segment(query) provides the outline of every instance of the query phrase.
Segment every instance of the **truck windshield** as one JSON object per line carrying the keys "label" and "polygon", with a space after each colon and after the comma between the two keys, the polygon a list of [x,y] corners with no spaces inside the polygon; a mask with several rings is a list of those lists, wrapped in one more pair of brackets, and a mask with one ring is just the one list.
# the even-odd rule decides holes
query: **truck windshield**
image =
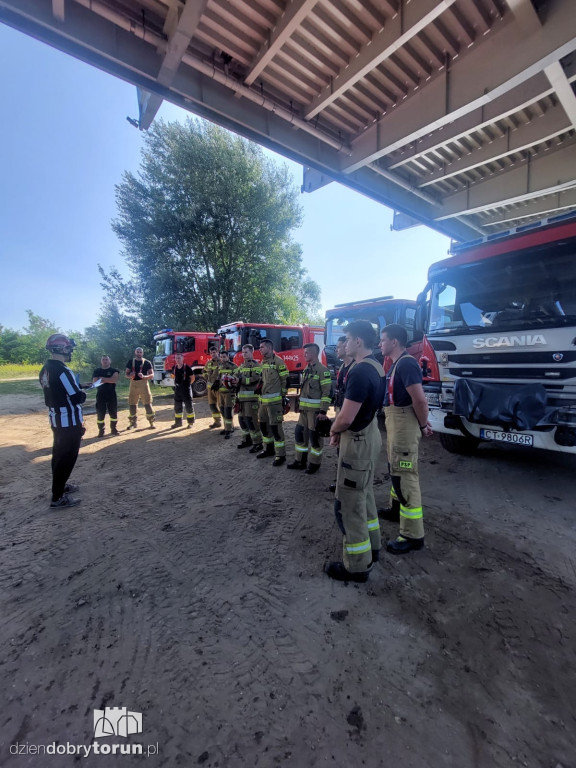
{"label": "truck windshield", "polygon": [[366,320],[371,323],[378,337],[382,328],[389,324],[397,322],[409,326],[409,331],[413,326],[415,310],[411,309],[410,314],[406,313],[404,317],[397,317],[397,304],[388,307],[359,309],[343,308],[339,313],[333,310],[327,313],[326,320],[326,346],[336,346],[339,337],[345,334],[344,328],[350,323],[357,320]]}
{"label": "truck windshield", "polygon": [[450,268],[432,281],[428,335],[433,336],[489,330],[515,330],[576,325],[576,247],[574,243],[561,243],[542,251],[506,255],[479,262]]}
{"label": "truck windshield", "polygon": [[172,341],[171,337],[166,339],[158,340],[157,339],[156,344],[155,356],[162,356],[164,357],[170,355],[172,352]]}

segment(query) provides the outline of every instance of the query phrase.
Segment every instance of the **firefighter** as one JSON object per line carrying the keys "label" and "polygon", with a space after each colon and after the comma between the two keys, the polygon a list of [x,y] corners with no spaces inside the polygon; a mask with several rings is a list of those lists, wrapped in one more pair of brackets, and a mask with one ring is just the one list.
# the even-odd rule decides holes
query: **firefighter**
{"label": "firefighter", "polygon": [[182,427],[183,421],[183,413],[184,405],[186,408],[187,428],[189,429],[193,426],[195,419],[195,414],[191,386],[195,380],[195,376],[190,366],[184,363],[184,359],[183,354],[179,353],[175,355],[175,364],[171,371],[171,373],[174,378],[174,411],[175,421],[171,428],[174,429]]}
{"label": "firefighter", "polygon": [[226,351],[221,351],[219,355],[219,375],[218,406],[224,421],[224,429],[219,433],[229,440],[234,429],[233,424],[233,410],[235,402],[235,395],[237,384],[237,380],[236,375],[237,367],[230,359]]}
{"label": "firefighter", "polygon": [[242,435],[242,440],[236,448],[241,449],[251,446],[250,453],[257,453],[263,449],[262,438],[258,422],[259,397],[256,391],[256,387],[260,381],[262,369],[260,364],[253,359],[254,346],[246,343],[242,348],[244,362],[238,368],[236,373],[238,378],[237,401],[239,407],[238,418]]}
{"label": "firefighter", "polygon": [[120,434],[117,428],[117,400],[116,387],[119,377],[119,369],[111,368],[111,358],[107,355],[101,356],[101,367],[93,370],[93,383],[102,380],[102,384],[98,387],[96,397],[97,424],[98,428],[98,437],[103,437],[105,433],[105,419],[106,411],[108,411],[110,422],[110,431],[112,435],[118,435]]}
{"label": "firefighter", "polygon": [[422,371],[418,363],[406,350],[408,334],[403,326],[392,324],[382,329],[380,347],[383,355],[391,358],[393,364],[387,376],[384,409],[386,421],[388,462],[391,481],[391,507],[380,511],[380,517],[400,522],[399,537],[387,543],[387,550],[394,554],[402,554],[424,547],[423,513],[418,470],[418,451],[421,437],[428,437],[433,434],[428,421],[428,406],[422,384]]}
{"label": "firefighter", "polygon": [[332,424],[330,435],[332,445],[339,448],[336,497],[334,507],[336,520],[343,534],[343,561],[331,562],[326,569],[327,576],[342,581],[366,582],[373,564],[379,559],[381,537],[373,487],[374,473],[382,443],[377,421],[376,414],[382,403],[385,378],[383,368],[372,355],[376,337],[372,326],[368,321],[360,320],[350,323],[346,328],[346,352],[356,361],[348,373],[345,395],[340,412]]}
{"label": "firefighter", "polygon": [[327,412],[331,404],[331,396],[332,382],[330,370],[319,362],[320,347],[314,343],[304,344],[304,355],[307,365],[303,375],[299,398],[299,419],[295,429],[295,446],[296,458],[292,463],[287,465],[289,469],[305,469],[305,474],[313,474],[319,470],[321,463],[323,448],[323,438],[317,433],[316,426],[317,420],[327,420]]}
{"label": "firefighter", "polygon": [[[342,361],[340,366],[336,372],[336,385],[334,399],[334,406],[335,414],[338,415],[343,404],[347,375],[354,361],[346,352],[346,336],[344,335],[339,337],[336,346],[335,352],[337,360]],[[328,487],[330,492],[336,492],[336,481]]]}
{"label": "firefighter", "polygon": [[143,349],[139,347],[135,349],[133,358],[127,361],[125,375],[130,381],[128,400],[129,408],[129,424],[127,428],[129,430],[137,427],[137,407],[140,399],[144,406],[150,429],[155,429],[154,421],[155,419],[155,414],[152,408],[152,396],[149,385],[149,381],[154,375],[152,363],[143,357]]}
{"label": "firefighter", "polygon": [[258,418],[260,426],[264,448],[256,454],[258,459],[276,455],[272,466],[276,467],[285,463],[285,439],[283,427],[283,419],[284,407],[287,402],[288,377],[289,373],[284,361],[274,353],[273,344],[269,339],[263,339],[259,342],[262,356],[262,367]]}
{"label": "firefighter", "polygon": [[219,370],[219,353],[217,347],[209,347],[211,359],[207,361],[202,372],[208,384],[207,393],[209,407],[213,418],[213,423],[208,427],[211,429],[220,428],[222,425],[222,418],[218,406]]}
{"label": "firefighter", "polygon": [[336,373],[336,388],[334,400],[334,406],[336,415],[338,414],[343,404],[345,388],[346,378],[349,370],[354,361],[346,352],[346,337],[345,335],[338,338],[335,352],[337,360],[343,361]]}

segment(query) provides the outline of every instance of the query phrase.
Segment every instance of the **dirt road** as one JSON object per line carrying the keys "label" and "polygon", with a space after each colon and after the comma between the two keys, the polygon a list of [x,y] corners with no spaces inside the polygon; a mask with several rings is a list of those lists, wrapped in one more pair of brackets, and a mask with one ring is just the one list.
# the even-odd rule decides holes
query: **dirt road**
{"label": "dirt road", "polygon": [[[332,516],[332,498],[327,489],[334,476],[335,454],[329,449],[320,475],[308,477],[259,461],[210,429],[206,402],[197,401],[198,422],[194,430],[171,431],[170,399],[157,397],[158,427],[97,440],[94,416],[87,416],[88,430],[72,480],[81,484],[82,505],[66,512],[49,510],[51,435],[38,397],[0,397],[0,688],[4,702],[0,717],[0,766],[133,766],[143,762],[138,755],[84,753],[90,745],[139,744],[152,753],[145,765],[235,767],[396,766],[423,768],[576,767],[576,583],[574,477],[576,458],[486,445],[474,459],[449,455],[434,438],[422,445],[421,464],[427,531],[425,550],[400,558],[385,555],[365,586],[333,583],[321,571],[326,560],[340,557],[341,538]],[[93,738],[93,711],[107,706],[142,713],[142,734]],[[385,504],[388,487],[384,454],[377,480],[377,498]],[[36,754],[38,747],[72,745],[79,754]],[[291,413],[286,435],[291,446],[295,416]],[[383,522],[384,533],[394,534],[394,526]]]}

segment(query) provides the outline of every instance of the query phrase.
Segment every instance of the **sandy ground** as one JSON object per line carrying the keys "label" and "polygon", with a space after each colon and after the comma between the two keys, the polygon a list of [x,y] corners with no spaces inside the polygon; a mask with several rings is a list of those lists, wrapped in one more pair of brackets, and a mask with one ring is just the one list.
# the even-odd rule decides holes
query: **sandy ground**
{"label": "sandy ground", "polygon": [[[421,471],[427,521],[426,550],[400,558],[385,555],[366,585],[335,584],[322,573],[325,561],[340,556],[341,538],[332,516],[333,450],[328,448],[321,473],[310,477],[278,468],[236,449],[237,437],[225,442],[209,425],[206,401],[197,401],[198,422],[194,430],[170,431],[171,400],[157,397],[158,427],[97,440],[94,414],[87,416],[87,432],[72,480],[81,485],[82,505],[67,511],[49,510],[51,436],[39,396],[0,397],[0,688],[4,705],[0,713],[0,766],[138,766],[143,758],[125,755],[37,755],[36,746],[142,744],[148,766],[276,767],[361,766],[576,768],[576,591],[574,474],[576,458],[517,448],[484,446],[475,458],[446,454],[434,437],[422,445]],[[143,715],[142,734],[93,739],[93,709],[124,706]],[[385,504],[389,487],[384,453],[376,487],[378,500]],[[290,413],[286,432],[291,446],[296,416]],[[383,522],[384,534],[393,535],[395,526]]]}

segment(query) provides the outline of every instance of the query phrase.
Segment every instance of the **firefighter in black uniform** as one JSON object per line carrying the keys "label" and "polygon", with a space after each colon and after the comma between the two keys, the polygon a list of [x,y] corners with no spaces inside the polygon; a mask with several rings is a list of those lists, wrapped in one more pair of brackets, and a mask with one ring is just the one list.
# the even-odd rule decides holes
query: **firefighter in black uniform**
{"label": "firefighter in black uniform", "polygon": [[192,396],[191,385],[195,380],[195,376],[190,366],[184,363],[184,359],[182,354],[175,354],[175,366],[171,369],[171,373],[174,379],[174,409],[175,421],[171,428],[174,429],[182,427],[183,419],[183,405],[186,409],[187,426],[189,430],[193,426],[195,419],[195,414]]}
{"label": "firefighter in black uniform", "polygon": [[39,379],[44,392],[45,402],[49,409],[50,424],[53,432],[52,471],[52,494],[51,507],[71,507],[80,503],[80,499],[68,495],[78,490],[77,486],[67,483],[78,457],[81,439],[84,433],[82,405],[86,398],[85,392],[81,391],[72,372],[65,363],[70,362],[75,344],[74,340],[62,334],[53,334],[47,339],[46,348],[51,354],[51,359],[47,360],[40,372]]}
{"label": "firefighter in black uniform", "polygon": [[103,437],[105,433],[105,416],[107,410],[110,418],[110,431],[112,435],[120,435],[117,426],[117,400],[116,387],[119,377],[119,369],[111,368],[111,358],[107,355],[101,356],[101,368],[96,368],[93,372],[93,384],[102,379],[102,384],[97,388],[96,402],[98,437]]}

